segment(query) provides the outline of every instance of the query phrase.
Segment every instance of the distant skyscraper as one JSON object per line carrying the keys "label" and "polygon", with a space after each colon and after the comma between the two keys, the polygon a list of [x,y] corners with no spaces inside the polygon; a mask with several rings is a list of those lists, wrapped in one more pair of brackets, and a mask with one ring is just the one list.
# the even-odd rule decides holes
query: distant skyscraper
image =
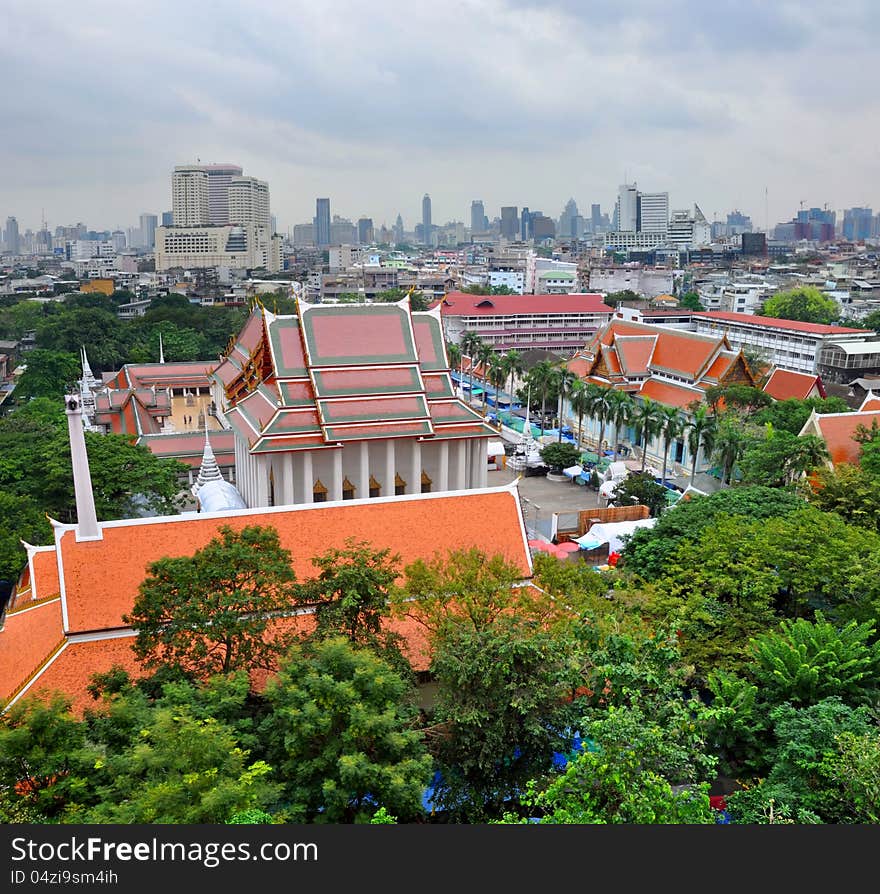
{"label": "distant skyscraper", "polygon": [[600,204],[591,204],[591,227],[594,234],[599,232],[602,227],[602,221],[601,208]]}
{"label": "distant skyscraper", "polygon": [[172,176],[172,200],[174,225],[179,227],[203,226],[209,224],[208,175],[200,165],[176,166]]}
{"label": "distant skyscraper", "polygon": [[621,231],[628,231],[635,232],[638,228],[638,194],[636,184],[623,184],[619,188],[616,210],[616,230]]}
{"label": "distant skyscraper", "polygon": [[482,200],[473,200],[471,206],[471,228],[472,232],[482,232],[485,228],[485,214],[484,205]]}
{"label": "distant skyscraper", "polygon": [[253,177],[241,176],[233,176],[228,179],[228,210],[227,223],[238,225],[254,224],[271,229],[269,189],[266,182]]}
{"label": "distant skyscraper", "polygon": [[523,206],[520,217],[520,238],[523,242],[527,241],[531,238],[530,213],[528,206]]}
{"label": "distant skyscraper", "polygon": [[519,227],[518,206],[502,206],[501,211],[501,236],[510,241],[515,241],[519,235]]}
{"label": "distant skyscraper", "polygon": [[9,216],[6,221],[5,234],[5,240],[6,250],[12,254],[18,254],[20,250],[20,241],[19,228],[17,220],[14,216]]}
{"label": "distant skyscraper", "polygon": [[637,195],[638,200],[637,215],[639,231],[649,233],[667,233],[669,218],[669,201],[668,192],[656,193],[639,193]]}
{"label": "distant skyscraper", "polygon": [[163,227],[173,226],[173,211],[163,211],[161,217]]}
{"label": "distant skyscraper", "polygon": [[156,228],[158,224],[158,217],[154,214],[140,214],[140,223],[141,247],[148,249],[155,249],[156,239]]}
{"label": "distant skyscraper", "polygon": [[422,203],[422,211],[423,241],[427,246],[432,244],[431,202],[430,196],[426,193],[423,198]]}
{"label": "distant skyscraper", "polygon": [[201,166],[208,176],[208,223],[212,225],[225,225],[232,222],[229,217],[229,191],[232,179],[241,176],[243,171],[240,166],[229,164],[212,164]]}
{"label": "distant skyscraper", "polygon": [[371,218],[365,217],[360,217],[357,223],[358,242],[363,245],[372,243],[374,240],[373,222]]}
{"label": "distant skyscraper", "polygon": [[844,238],[850,241],[860,241],[872,237],[873,212],[871,208],[856,207],[844,210],[843,233]]}
{"label": "distant skyscraper", "polygon": [[402,244],[404,241],[404,226],[402,218],[400,214],[398,214],[396,220],[393,230],[393,237],[395,244]]}
{"label": "distant skyscraper", "polygon": [[315,242],[318,247],[325,247],[330,245],[330,225],[331,221],[330,210],[330,198],[317,198],[316,203],[315,232]]}
{"label": "distant skyscraper", "polygon": [[560,238],[575,238],[579,235],[577,231],[577,219],[579,215],[577,204],[573,198],[570,198],[566,204],[559,219],[557,234]]}

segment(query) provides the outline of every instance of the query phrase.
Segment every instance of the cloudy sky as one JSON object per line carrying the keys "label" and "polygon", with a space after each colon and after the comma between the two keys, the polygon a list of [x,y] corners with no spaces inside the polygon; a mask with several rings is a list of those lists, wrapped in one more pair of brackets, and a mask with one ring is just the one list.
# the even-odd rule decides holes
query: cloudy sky
{"label": "cloudy sky", "polygon": [[0,220],[15,214],[22,228],[38,228],[43,209],[51,227],[81,220],[96,229],[131,226],[140,213],[170,209],[170,174],[175,163],[232,161],[268,183],[280,230],[312,218],[316,196],[330,196],[332,212],[392,224],[399,210],[408,228],[416,223],[425,191],[432,196],[434,223],[468,219],[471,199],[482,198],[491,218],[507,203],[558,215],[569,196],[588,214],[593,201],[609,212],[624,177],[646,191],[669,191],[672,209],[699,205],[710,221],[738,207],[761,226],[790,218],[803,203],[837,210],[865,203],[880,211],[880,89],[877,6],[872,0],[769,2],[762,0],[675,0],[596,3],[589,0],[447,0],[440,2],[373,0],[250,0],[245,1],[4,0],[0,33]]}

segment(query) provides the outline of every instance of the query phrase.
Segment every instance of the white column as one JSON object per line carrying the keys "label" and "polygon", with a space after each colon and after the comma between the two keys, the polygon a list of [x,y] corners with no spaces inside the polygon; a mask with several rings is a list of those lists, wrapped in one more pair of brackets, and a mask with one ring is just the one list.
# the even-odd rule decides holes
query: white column
{"label": "white column", "polygon": [[481,439],[474,439],[470,441],[470,479],[469,486],[472,488],[477,488],[481,486],[482,471],[487,466],[487,462],[485,442]]}
{"label": "white column", "polygon": [[369,498],[369,482],[370,478],[369,463],[369,445],[367,441],[362,441],[359,446],[359,478],[356,496],[359,498]]}
{"label": "white column", "polygon": [[385,477],[382,483],[382,496],[393,496],[395,492],[395,440],[388,438],[385,443]]}
{"label": "white column", "polygon": [[437,490],[444,491],[449,490],[449,442],[445,440],[439,443],[439,477]]}
{"label": "white column", "polygon": [[466,459],[466,442],[462,440],[458,440],[455,444],[455,466],[454,483],[453,488],[456,490],[462,490],[466,489],[467,474]]}
{"label": "white column", "polygon": [[476,440],[475,445],[477,452],[477,463],[476,467],[477,471],[475,487],[482,488],[487,486],[488,480],[488,440],[480,438]]}
{"label": "white column", "polygon": [[301,469],[302,487],[302,492],[300,498],[300,502],[305,503],[312,503],[314,495],[313,486],[314,486],[312,456],[312,452],[308,450],[303,453]]}
{"label": "white column", "polygon": [[421,444],[417,439],[411,440],[411,481],[408,489],[410,494],[417,494],[421,493],[421,475],[422,471],[421,452]]}
{"label": "white column", "polygon": [[332,480],[330,492],[330,500],[335,501],[342,500],[343,496],[342,487],[343,483],[342,466],[342,448],[337,448],[333,450],[332,463]]}

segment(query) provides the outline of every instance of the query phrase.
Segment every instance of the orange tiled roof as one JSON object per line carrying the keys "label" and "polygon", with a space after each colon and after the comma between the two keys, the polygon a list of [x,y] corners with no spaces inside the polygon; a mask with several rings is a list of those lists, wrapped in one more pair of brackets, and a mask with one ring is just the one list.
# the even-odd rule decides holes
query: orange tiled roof
{"label": "orange tiled roof", "polygon": [[668,406],[675,406],[685,410],[693,401],[703,401],[706,397],[700,390],[665,382],[652,378],[645,382],[638,393],[641,397],[646,397]]}
{"label": "orange tiled roof", "polygon": [[818,414],[816,419],[821,435],[825,441],[830,454],[832,463],[836,465],[843,463],[858,465],[860,460],[861,445],[853,438],[857,428],[861,424],[870,429],[875,418],[880,425],[880,411],[869,411],[837,414]]}
{"label": "orange tiled roof", "polygon": [[628,375],[640,375],[648,373],[648,365],[658,337],[654,336],[619,336],[615,342],[622,370]]}
{"label": "orange tiled roof", "polygon": [[859,412],[880,410],[880,397],[872,396],[866,396],[866,397],[859,409]]}
{"label": "orange tiled roof", "polygon": [[764,387],[763,391],[778,401],[794,398],[804,401],[820,383],[819,376],[776,368],[773,372]]}
{"label": "orange tiled roof", "polygon": [[696,338],[691,334],[673,330],[669,330],[660,333],[650,363],[651,368],[673,371],[696,379],[700,371],[706,366],[718,347],[720,339],[707,340],[703,337]]}
{"label": "orange tiled roof", "polygon": [[61,601],[60,598],[40,603],[32,607],[25,606],[13,611],[7,612],[0,635],[0,704],[9,699],[50,657],[63,640]]}

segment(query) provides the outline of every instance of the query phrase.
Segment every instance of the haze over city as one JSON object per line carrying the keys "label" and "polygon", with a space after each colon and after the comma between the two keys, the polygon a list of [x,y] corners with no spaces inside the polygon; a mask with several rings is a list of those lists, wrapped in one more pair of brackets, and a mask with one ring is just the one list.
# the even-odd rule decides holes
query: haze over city
{"label": "haze over city", "polygon": [[502,205],[529,205],[556,217],[569,197],[611,209],[620,183],[634,182],[647,191],[669,191],[671,208],[699,206],[710,221],[738,207],[762,228],[790,218],[799,206],[877,206],[878,100],[872,73],[878,26],[868,2],[777,4],[755,2],[598,4],[488,0],[434,4],[276,2],[125,5],[86,1],[64,9],[13,1],[6,4],[0,47],[3,116],[1,216],[16,215],[22,228],[85,221],[94,228],[126,227],[142,212],[159,213],[171,207],[170,172],[181,162],[234,162],[269,183],[280,232],[313,218],[316,196],[331,196],[334,212],[392,225],[399,211],[409,228],[420,216],[421,197],[431,193],[434,221],[466,220],[472,199],[482,199],[491,218]]}

